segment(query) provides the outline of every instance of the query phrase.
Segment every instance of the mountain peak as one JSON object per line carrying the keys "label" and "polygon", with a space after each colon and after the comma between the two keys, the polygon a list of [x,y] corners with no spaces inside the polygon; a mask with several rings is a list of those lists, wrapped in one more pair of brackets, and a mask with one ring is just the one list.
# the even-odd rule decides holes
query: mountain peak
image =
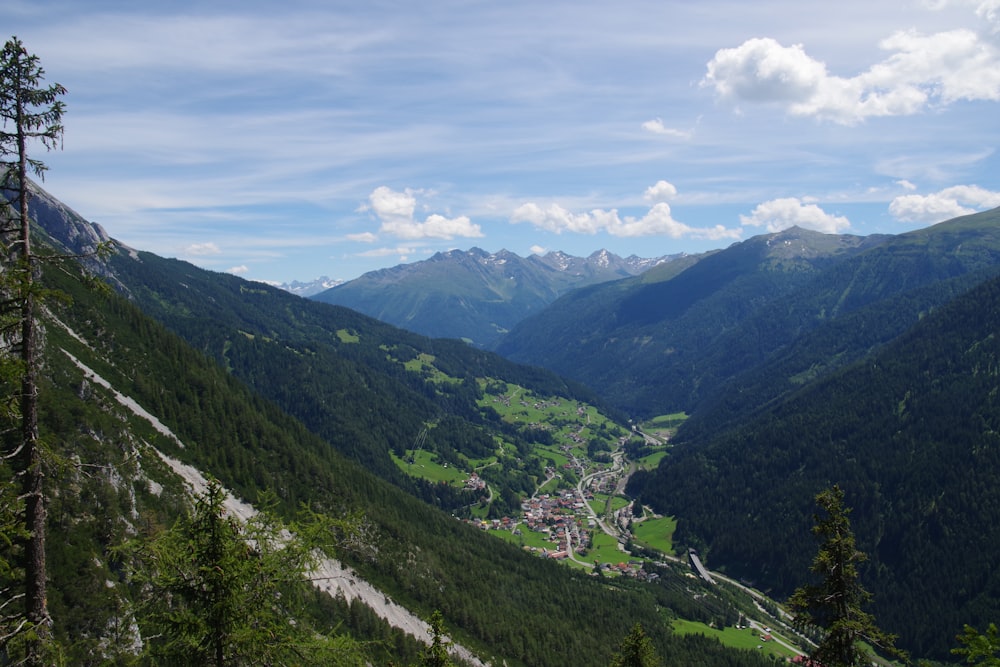
{"label": "mountain peak", "polygon": [[430,259],[370,273],[316,296],[317,300],[349,307],[392,324],[429,336],[465,339],[487,348],[523,318],[541,309],[569,290],[638,274],[661,260],[622,259],[606,250],[597,251],[586,258],[575,257],[559,251],[524,258],[505,248],[490,254],[477,246],[466,251],[458,250],[437,253]]}

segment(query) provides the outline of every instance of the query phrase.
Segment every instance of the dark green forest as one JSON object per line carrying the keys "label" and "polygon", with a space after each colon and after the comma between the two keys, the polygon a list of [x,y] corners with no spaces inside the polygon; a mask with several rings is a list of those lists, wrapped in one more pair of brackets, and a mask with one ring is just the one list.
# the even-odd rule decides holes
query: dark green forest
{"label": "dark green forest", "polygon": [[[326,513],[361,512],[370,522],[375,548],[344,557],[389,596],[425,617],[439,609],[458,642],[516,664],[562,664],[559,657],[574,652],[602,665],[639,620],[668,664],[752,664],[758,657],[731,651],[701,637],[674,637],[665,625],[673,617],[730,622],[733,608],[706,600],[670,568],[655,586],[595,579],[529,556],[455,520],[448,512],[471,501],[464,493],[403,476],[388,454],[408,449],[423,431],[442,453],[487,442],[490,433],[529,440],[540,435],[505,425],[493,411],[479,407],[480,378],[519,384],[538,392],[601,404],[594,391],[538,368],[519,365],[456,341],[430,339],[404,332],[344,308],[309,302],[268,287],[145,253],[122,253],[89,265],[127,298],[93,291],[64,268],[48,273],[50,284],[70,294],[72,305],[52,304],[47,329],[46,369],[53,379],[42,424],[49,440],[89,453],[81,463],[144,472],[159,467],[157,495],[145,478],[117,488],[91,512],[58,494],[53,500],[53,531],[74,536],[70,555],[53,554],[61,638],[98,656],[108,645],[98,629],[121,619],[129,594],[115,590],[115,603],[98,602],[99,581],[116,581],[108,553],[130,531],[163,527],[187,500],[148,452],[136,468],[134,436],[209,473],[247,500],[270,488],[289,517],[302,503]],[[983,627],[995,612],[995,538],[982,517],[996,516],[996,343],[995,221],[986,214],[892,242],[870,238],[801,265],[763,253],[773,298],[745,305],[759,279],[731,272],[678,301],[633,296],[629,281],[588,288],[572,296],[592,305],[592,293],[619,294],[604,303],[622,320],[628,314],[701,318],[722,337],[705,347],[691,413],[659,471],[634,476],[630,493],[679,519],[676,542],[701,549],[709,565],[750,582],[781,599],[800,583],[808,567],[808,519],[814,494],[836,482],[847,492],[862,549],[872,555],[860,574],[875,596],[875,617],[914,654],[945,659],[964,623]],[[412,660],[419,647],[360,607],[315,596],[316,623],[374,640],[372,661]],[[130,417],[82,374],[62,350],[73,354],[170,426],[184,447]],[[63,468],[88,499],[108,496],[107,477],[75,474],[73,462]],[[674,279],[725,251],[659,270],[659,278]],[[426,355],[448,383],[403,364]],[[117,453],[105,452],[99,434],[119,432]],[[91,554],[89,570],[78,570],[81,554]],[[907,280],[890,281],[884,263]],[[711,305],[733,310],[719,321]],[[68,334],[56,320],[67,323],[82,340]]]}
{"label": "dark green forest", "polygon": [[997,520],[1000,515],[1000,398],[998,394],[1000,367],[1000,279],[991,279],[932,312],[884,349],[777,403],[748,421],[715,420],[721,427],[711,431],[712,412],[702,415],[702,423],[690,437],[683,428],[671,458],[653,474],[633,478],[631,490],[665,511],[682,516],[677,536],[682,542],[706,550],[709,564],[759,585],[780,599],[792,591],[807,564],[808,552],[799,546],[808,539],[808,498],[831,484],[840,484],[853,508],[860,548],[871,556],[861,573],[875,595],[872,610],[889,631],[900,634],[900,643],[918,655],[945,659],[964,623],[983,626],[993,619],[1000,590]]}
{"label": "dark green forest", "polygon": [[[132,531],[163,525],[186,498],[143,442],[209,473],[251,502],[262,488],[275,491],[282,512],[291,512],[302,503],[316,510],[338,514],[358,511],[369,521],[373,541],[369,549],[344,555],[351,564],[395,599],[426,617],[439,608],[456,639],[488,655],[503,656],[510,664],[561,665],[566,654],[576,655],[578,664],[604,664],[634,622],[655,620],[650,631],[668,664],[757,664],[757,656],[731,651],[701,637],[675,637],[665,628],[673,607],[689,610],[688,592],[673,587],[640,587],[602,582],[526,554],[465,525],[376,476],[242,383],[218,362],[197,351],[117,295],[94,292],[62,271],[51,272],[49,283],[71,296],[72,304],[53,308],[53,315],[73,330],[73,336],[53,318],[47,324],[45,436],[61,457],[89,468],[65,468],[72,493],[58,493],[51,512],[53,540],[53,617],[59,619],[55,630],[79,665],[95,661],[108,642],[99,629],[121,619],[129,597],[122,593],[110,604],[105,582],[117,580],[110,556],[113,547]],[[322,620],[364,638],[376,638],[372,658],[380,664],[413,654],[413,644],[354,605],[316,600]],[[67,351],[169,426],[184,446],[134,419],[70,361]],[[162,491],[153,495],[149,481],[140,477],[114,488],[107,479],[138,467],[142,469],[160,470]],[[360,434],[380,418],[370,414],[341,415]],[[357,323],[354,331],[362,338],[369,335],[358,316],[343,310],[350,318],[337,329]],[[552,376],[525,368],[521,381]],[[97,469],[92,477],[75,471]],[[101,435],[117,433],[109,443]],[[118,425],[128,418],[128,430]]]}
{"label": "dark green forest", "polygon": [[[598,389],[605,400],[636,419],[682,411],[692,414],[723,399],[743,403],[742,414],[856,360],[910,328],[921,316],[1000,270],[1000,212],[994,210],[896,236],[858,237],[827,235],[795,228],[753,238],[717,252],[688,260],[693,263],[679,272],[668,264],[637,278],[599,285],[573,292],[517,326],[497,348],[500,353],[521,362],[541,365]],[[746,387],[755,372],[760,376],[753,387]]]}

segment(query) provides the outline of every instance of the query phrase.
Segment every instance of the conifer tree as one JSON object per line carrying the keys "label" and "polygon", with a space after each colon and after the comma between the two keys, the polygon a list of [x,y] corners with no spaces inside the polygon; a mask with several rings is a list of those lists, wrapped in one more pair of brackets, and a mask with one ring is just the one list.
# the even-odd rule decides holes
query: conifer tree
{"label": "conifer tree", "polygon": [[452,644],[445,638],[443,614],[437,609],[433,613],[429,622],[429,631],[431,635],[431,644],[421,653],[420,667],[454,667],[449,654],[449,649]]}
{"label": "conifer tree", "polygon": [[40,142],[47,150],[55,147],[63,132],[61,121],[65,104],[58,99],[67,91],[59,83],[43,87],[44,73],[35,55],[30,55],[18,38],[11,37],[0,52],[0,156],[2,172],[0,186],[4,199],[10,198],[14,206],[4,208],[7,214],[0,230],[4,246],[4,304],[16,311],[20,330],[16,345],[21,363],[19,397],[20,436],[3,452],[21,478],[24,522],[27,537],[24,547],[24,601],[26,665],[41,665],[46,661],[44,650],[52,631],[47,603],[45,541],[46,506],[43,463],[38,431],[37,373],[39,364],[36,319],[36,292],[35,275],[37,258],[32,250],[28,203],[29,193],[28,170],[41,177],[46,169],[45,164],[27,155],[30,142]]}
{"label": "conifer tree", "polygon": [[965,658],[964,663],[972,665],[979,665],[983,667],[1000,667],[1000,632],[995,624],[990,623],[985,632],[981,633],[971,626],[965,624],[963,632],[957,639],[963,646],[951,650],[953,654],[960,655]]}
{"label": "conifer tree", "polygon": [[623,641],[618,652],[611,661],[610,667],[658,667],[661,663],[660,659],[654,648],[650,639],[646,634],[641,624],[635,623],[629,634]]}
{"label": "conifer tree", "polygon": [[823,514],[814,515],[815,524],[812,530],[820,541],[820,547],[810,570],[821,579],[818,583],[805,585],[797,589],[788,601],[796,626],[802,628],[819,628],[824,636],[810,657],[827,667],[852,667],[871,664],[871,657],[860,643],[864,642],[891,655],[902,657],[903,653],[894,647],[895,636],[886,633],[877,627],[873,616],[861,609],[872,598],[859,581],[857,564],[867,559],[866,554],[857,550],[849,518],[850,510],[844,506],[844,492],[836,485],[817,495],[815,499]]}
{"label": "conifer tree", "polygon": [[340,667],[364,665],[360,646],[349,638],[324,636],[311,627],[295,604],[295,587],[305,585],[305,578],[316,562],[321,536],[337,530],[353,531],[357,526],[353,519],[336,522],[309,515],[312,525],[299,524],[286,532],[273,511],[273,499],[246,523],[226,512],[226,491],[216,482],[211,482],[205,493],[197,498],[193,513],[180,519],[170,530],[121,551],[133,569],[133,582],[148,593],[147,605],[137,614],[145,635],[151,638],[147,650],[151,657],[166,664],[223,667],[257,664],[331,665]]}

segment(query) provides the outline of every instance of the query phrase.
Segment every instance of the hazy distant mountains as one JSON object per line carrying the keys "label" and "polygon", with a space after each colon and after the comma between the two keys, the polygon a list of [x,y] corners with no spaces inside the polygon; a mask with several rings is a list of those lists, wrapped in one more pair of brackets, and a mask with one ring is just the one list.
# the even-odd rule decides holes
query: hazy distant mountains
{"label": "hazy distant mountains", "polygon": [[291,283],[269,283],[273,286],[301,297],[310,297],[332,288],[345,282],[338,279],[332,279],[326,276],[322,276],[314,280],[302,282],[294,279]]}
{"label": "hazy distant mountains", "polygon": [[315,300],[348,307],[391,324],[432,337],[462,338],[479,347],[489,348],[506,332],[525,317],[542,309],[563,294],[576,288],[633,276],[682,256],[643,258],[633,256],[622,258],[605,250],[597,251],[585,259],[558,252],[524,258],[506,250],[490,253],[478,248],[438,253],[426,260],[373,272],[314,295]]}

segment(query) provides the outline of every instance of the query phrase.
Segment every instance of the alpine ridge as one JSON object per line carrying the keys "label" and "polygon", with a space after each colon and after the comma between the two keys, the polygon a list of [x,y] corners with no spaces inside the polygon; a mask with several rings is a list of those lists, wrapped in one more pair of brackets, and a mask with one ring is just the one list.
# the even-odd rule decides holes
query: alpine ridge
{"label": "alpine ridge", "polygon": [[399,327],[432,337],[463,339],[478,347],[489,349],[511,328],[529,314],[538,312],[561,295],[575,288],[636,275],[656,265],[672,261],[676,257],[642,258],[634,256],[621,258],[605,250],[596,251],[587,258],[574,257],[559,251],[523,258],[507,250],[489,253],[479,248],[438,253],[426,260],[369,273],[313,296],[314,300],[345,306]]}

